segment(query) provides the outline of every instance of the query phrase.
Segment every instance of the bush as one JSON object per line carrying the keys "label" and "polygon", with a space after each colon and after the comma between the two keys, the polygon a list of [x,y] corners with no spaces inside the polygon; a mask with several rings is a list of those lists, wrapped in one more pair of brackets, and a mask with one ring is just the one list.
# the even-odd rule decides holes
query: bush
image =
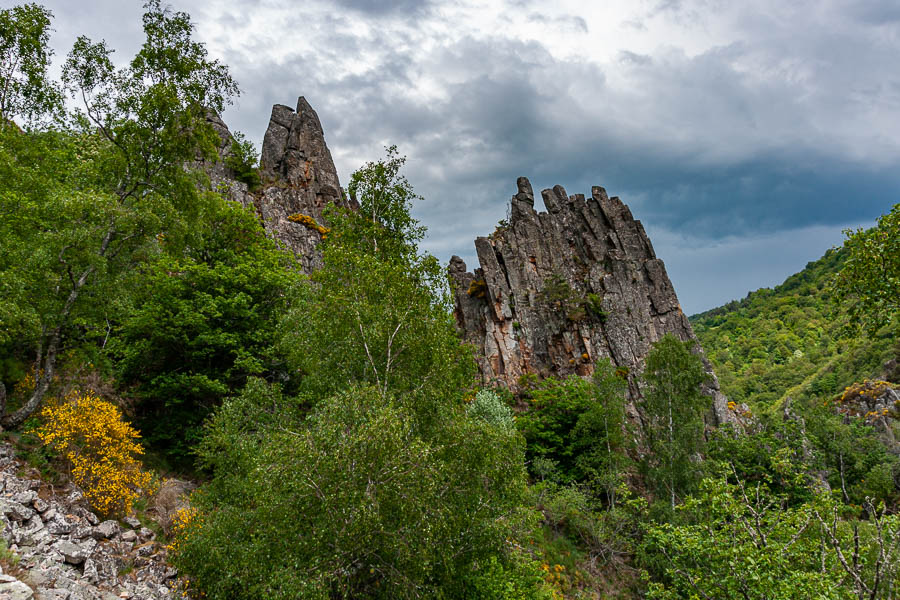
{"label": "bush", "polygon": [[496,393],[490,390],[482,390],[477,393],[467,409],[468,415],[473,418],[482,420],[495,427],[507,432],[515,430],[515,423],[511,409],[505,404]]}
{"label": "bush", "polygon": [[145,471],[137,458],[144,452],[138,440],[140,434],[123,420],[121,412],[117,407],[88,393],[74,393],[63,402],[45,407],[41,414],[43,424],[36,432],[43,442],[52,448],[68,465],[73,482],[80,488],[93,508],[103,516],[120,516],[130,512],[134,499],[152,485],[152,475]]}
{"label": "bush", "polygon": [[307,419],[292,409],[294,402],[259,380],[252,380],[242,396],[225,402],[211,423],[201,453],[216,476],[192,501],[199,511],[177,537],[174,563],[209,600],[252,598],[468,598],[467,585],[483,589],[481,578],[494,557],[510,577],[509,589],[516,593],[523,581],[515,578],[514,544],[527,515],[521,504],[525,486],[521,441],[515,431],[504,431],[458,412],[444,422],[438,439],[421,436],[411,410],[372,387],[353,389],[321,401]]}

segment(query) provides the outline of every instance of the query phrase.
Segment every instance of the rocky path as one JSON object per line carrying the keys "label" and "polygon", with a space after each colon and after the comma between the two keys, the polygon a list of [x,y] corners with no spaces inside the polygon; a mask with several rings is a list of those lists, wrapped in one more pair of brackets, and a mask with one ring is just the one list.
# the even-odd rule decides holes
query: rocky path
{"label": "rocky path", "polygon": [[16,459],[13,447],[0,442],[0,525],[3,539],[9,549],[17,558],[0,559],[3,571],[0,575],[0,600],[162,600],[177,597],[168,587],[174,583],[176,572],[165,564],[166,550],[136,518],[126,518],[121,522],[110,520],[103,521],[87,509],[79,491],[71,487],[55,490],[45,482],[24,476],[29,470],[24,463]]}

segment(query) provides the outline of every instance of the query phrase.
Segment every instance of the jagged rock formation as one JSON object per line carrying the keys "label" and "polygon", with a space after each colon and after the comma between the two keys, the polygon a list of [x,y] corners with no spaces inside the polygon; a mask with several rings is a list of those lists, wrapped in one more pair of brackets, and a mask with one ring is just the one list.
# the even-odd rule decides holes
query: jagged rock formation
{"label": "jagged rock formation", "polygon": [[356,203],[344,196],[319,118],[304,97],[299,97],[296,110],[284,105],[274,105],[262,146],[260,167],[262,182],[261,189],[251,191],[246,184],[237,180],[235,174],[227,165],[225,159],[231,154],[232,136],[227,126],[217,115],[208,115],[208,121],[220,136],[219,163],[205,166],[215,189],[222,191],[231,199],[244,205],[254,207],[260,216],[267,231],[281,244],[295,253],[304,271],[310,273],[321,266],[321,255],[317,247],[327,226],[322,217],[323,210],[331,204],[356,210]]}
{"label": "jagged rock formation", "polygon": [[69,485],[59,494],[39,479],[26,479],[18,475],[27,466],[16,460],[13,447],[3,442],[0,449],[0,534],[11,552],[19,559],[12,572],[0,574],[0,597],[22,600],[113,600],[128,598],[135,600],[168,600],[179,596],[175,570],[166,564],[166,548],[154,540],[154,534],[133,517],[123,518],[124,527],[114,520],[103,521],[85,507],[80,491]]}
{"label": "jagged rock formation", "polygon": [[[658,259],[640,221],[635,220],[627,206],[616,197],[610,198],[602,187],[593,187],[590,199],[581,194],[569,197],[561,186],[541,192],[548,213],[535,212],[533,191],[526,177],[517,179],[518,192],[512,199],[509,222],[487,237],[476,238],[475,245],[480,267],[470,274],[461,258],[453,256],[449,269],[455,284],[455,315],[466,340],[475,345],[483,380],[494,381],[516,390],[518,377],[529,372],[542,376],[591,375],[595,361],[605,356],[634,375],[640,372],[651,344],[669,332],[683,340],[696,339],[687,318],[683,313],[662,261]],[[713,397],[716,422],[734,421],[714,375],[708,393]],[[629,395],[632,402],[641,395],[634,376],[630,377]]]}

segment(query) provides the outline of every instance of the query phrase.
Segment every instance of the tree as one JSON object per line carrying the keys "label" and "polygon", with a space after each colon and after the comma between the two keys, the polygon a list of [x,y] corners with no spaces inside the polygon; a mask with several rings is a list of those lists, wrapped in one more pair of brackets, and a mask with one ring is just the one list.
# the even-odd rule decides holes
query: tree
{"label": "tree", "polygon": [[18,116],[30,122],[46,113],[59,108],[60,92],[47,76],[52,52],[48,47],[50,27],[52,13],[45,8],[33,3],[0,10],[0,127],[5,127]]}
{"label": "tree", "polygon": [[784,498],[772,493],[763,482],[748,487],[741,482],[732,485],[723,478],[713,478],[702,481],[698,493],[679,506],[684,524],[664,524],[651,526],[643,543],[642,561],[652,569],[655,581],[649,585],[648,599],[673,600],[680,598],[727,599],[734,598],[775,599],[848,599],[848,594],[841,586],[842,574],[833,554],[825,553],[816,533],[815,520],[811,505],[790,508]]}
{"label": "tree", "polygon": [[210,600],[253,598],[468,598],[469,583],[497,562],[512,572],[518,559],[509,541],[520,536],[522,496],[525,486],[521,439],[514,430],[468,415],[459,405],[443,423],[443,442],[424,436],[413,413],[375,387],[355,387],[321,400],[306,420],[301,405],[258,380],[252,380],[242,396],[226,402],[210,424],[200,454],[216,477],[196,500],[200,512],[197,526],[189,529],[178,539],[174,562]]}
{"label": "tree", "polygon": [[[589,412],[594,404],[594,387],[591,382],[573,374],[565,379],[547,378],[538,382],[530,378],[523,381],[527,387],[527,409],[518,416],[517,423],[527,442],[526,456],[533,468],[552,463],[557,471],[556,475],[566,483],[577,481],[580,473],[576,461],[588,449],[577,443],[585,441],[582,432],[576,433],[576,429],[583,415]],[[591,446],[593,440],[587,440]]]}
{"label": "tree", "polygon": [[201,424],[224,397],[242,388],[250,375],[289,382],[290,376],[275,348],[280,318],[290,305],[303,276],[291,266],[291,257],[277,248],[275,242],[268,238],[256,215],[238,204],[222,200],[203,219],[185,251],[176,257],[162,252],[136,271],[132,289],[112,336],[108,351],[115,359],[120,383],[139,399],[134,410],[147,443],[184,467],[192,460],[190,451],[199,439]]}
{"label": "tree", "polygon": [[513,591],[529,580],[515,545],[532,513],[522,507],[526,487],[522,440],[499,399],[486,393],[470,408],[462,400],[474,384],[474,359],[457,336],[449,311],[446,275],[433,258],[419,253],[416,244],[423,231],[408,214],[413,189],[397,172],[403,163],[390,149],[387,160],[369,164],[353,176],[353,190],[361,202],[359,213],[329,211],[322,267],[312,277],[283,325],[289,364],[302,376],[298,397],[287,397],[277,388],[252,378],[241,397],[227,400],[212,419],[200,448],[202,463],[213,477],[198,501],[200,520],[179,539],[175,562],[208,598],[466,598],[486,594],[485,574],[505,573],[499,587]]}
{"label": "tree", "polygon": [[140,260],[158,251],[160,234],[175,248],[212,197],[203,192],[205,177],[183,167],[199,155],[213,156],[218,138],[202,117],[208,109],[219,111],[238,89],[223,65],[207,59],[205,47],[191,39],[193,27],[187,14],[164,9],[158,0],[145,2],[144,29],[146,40],[127,68],[114,69],[107,45],[79,37],[63,68],[63,83],[72,97],[82,102],[83,108],[73,112],[68,128],[30,136],[3,127],[0,210],[5,222],[0,248],[0,279],[10,278],[3,291],[10,293],[23,336],[35,349],[35,387],[19,409],[0,418],[3,427],[16,427],[41,404],[53,380],[60,351],[104,325],[110,299],[118,290],[118,280]]}
{"label": "tree", "polygon": [[847,237],[841,250],[847,257],[843,267],[835,279],[833,284],[836,297],[845,304],[853,320],[866,326],[871,331],[876,331],[886,324],[895,323],[900,309],[900,204],[896,204],[888,214],[880,216],[876,227],[866,230],[861,229],[844,231]]}
{"label": "tree", "polygon": [[327,214],[330,231],[322,242],[323,266],[310,277],[314,285],[303,288],[303,296],[285,319],[283,347],[289,363],[304,375],[303,388],[314,397],[324,397],[353,385],[373,385],[386,396],[408,398],[422,419],[432,420],[448,398],[457,397],[472,384],[476,368],[471,349],[463,345],[456,334],[446,273],[434,256],[419,253],[416,245],[425,232],[409,214],[409,204],[415,196],[410,185],[398,172],[404,162],[391,147],[386,160],[367,164],[352,176],[350,188],[359,199],[359,212],[331,209]]}
{"label": "tree", "polygon": [[668,497],[673,510],[678,496],[692,487],[699,477],[700,473],[697,457],[704,443],[703,431],[704,427],[703,417],[710,407],[710,399],[701,392],[701,386],[709,377],[699,356],[691,352],[694,340],[683,342],[667,333],[653,347],[647,357],[643,378],[645,386],[643,404],[645,419],[645,437],[650,453],[644,463],[648,483],[655,488],[659,495]]}
{"label": "tree", "polygon": [[573,432],[573,444],[576,451],[575,465],[579,480],[589,483],[596,492],[603,494],[610,509],[615,509],[617,490],[624,481],[626,470],[631,462],[628,455],[630,445],[625,407],[625,395],[627,380],[614,366],[608,358],[597,361],[592,379],[594,396],[594,401],[588,410],[580,416]]}
{"label": "tree", "polygon": [[788,460],[778,468],[810,486],[809,500],[797,505],[784,495],[773,492],[765,478],[751,484],[736,476],[737,471],[702,480],[697,493],[677,508],[681,514],[677,524],[652,524],[643,543],[641,558],[653,577],[647,597],[656,600],[683,598],[723,599],[727,598],[802,599],[808,598],[873,600],[895,598],[900,587],[897,577],[900,560],[900,519],[868,500],[860,507],[845,506],[819,487]]}

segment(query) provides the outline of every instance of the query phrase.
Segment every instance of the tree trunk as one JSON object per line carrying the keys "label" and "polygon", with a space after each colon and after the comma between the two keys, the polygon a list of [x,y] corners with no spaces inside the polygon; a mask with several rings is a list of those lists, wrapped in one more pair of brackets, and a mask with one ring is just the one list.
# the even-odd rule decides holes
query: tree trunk
{"label": "tree trunk", "polygon": [[[28,419],[40,405],[49,387],[55,373],[55,366],[60,335],[60,328],[58,327],[53,332],[42,362],[35,365],[36,385],[31,397],[21,408],[12,414],[4,414],[0,419],[0,425],[6,429],[14,429]],[[5,400],[4,402],[4,413],[5,413]]]}

